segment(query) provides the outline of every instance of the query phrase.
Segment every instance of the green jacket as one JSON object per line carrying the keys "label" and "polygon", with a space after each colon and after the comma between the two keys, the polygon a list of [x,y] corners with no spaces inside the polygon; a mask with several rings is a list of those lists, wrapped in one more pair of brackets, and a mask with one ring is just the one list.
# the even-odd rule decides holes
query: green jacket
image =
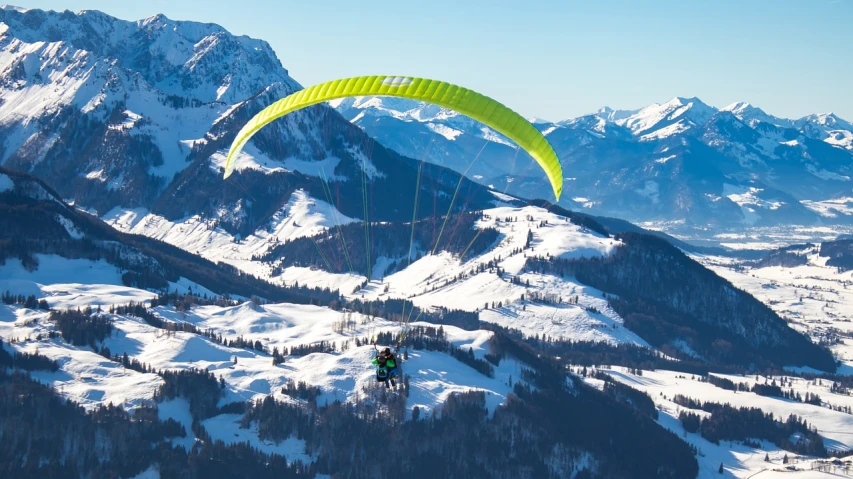
{"label": "green jacket", "polygon": [[[396,363],[395,363],[394,359],[388,359],[385,363],[384,367],[389,369],[396,367]],[[379,367],[383,367],[379,365],[378,357],[374,357],[371,363],[376,366]]]}

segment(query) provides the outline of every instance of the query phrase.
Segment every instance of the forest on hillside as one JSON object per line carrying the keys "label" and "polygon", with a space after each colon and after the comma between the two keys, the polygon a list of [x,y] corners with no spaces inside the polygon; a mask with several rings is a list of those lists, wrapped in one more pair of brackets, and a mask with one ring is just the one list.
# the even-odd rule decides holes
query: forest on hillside
{"label": "forest on hillside", "polygon": [[383,257],[391,260],[381,266],[383,270],[371,272],[382,277],[404,269],[410,264],[433,251],[446,251],[465,259],[481,254],[496,242],[499,236],[495,228],[476,228],[475,223],[483,218],[482,211],[470,211],[443,217],[436,217],[415,221],[414,226],[410,223],[373,223],[367,226],[360,223],[338,225],[312,237],[301,237],[278,244],[262,256],[252,259],[276,265],[272,275],[280,274],[283,269],[292,266],[313,267],[336,273],[347,272],[366,274],[369,268],[376,268],[378,258]]}
{"label": "forest on hillside", "polygon": [[[507,355],[517,355],[529,365],[505,403],[490,415],[482,391],[452,394],[438,412],[427,415],[415,407],[406,421],[405,404],[406,389],[394,394],[379,389],[371,393],[372,400],[317,406],[307,384],[283,392],[302,401],[294,405],[270,397],[247,403],[218,404],[225,385],[206,370],[154,370],[126,356],[113,358],[126,367],[160,375],[164,381],[151,404],[136,409],[132,415],[111,404],[89,411],[59,397],[53,390],[32,380],[23,369],[0,370],[0,435],[7,446],[0,456],[0,471],[8,477],[131,477],[153,466],[165,477],[311,477],[318,473],[341,477],[389,477],[404,474],[411,477],[561,477],[575,470],[584,478],[693,477],[699,471],[693,449],[654,422],[655,412],[647,395],[612,384],[601,393],[578,380],[566,381],[559,365],[509,336],[499,335],[496,362]],[[307,454],[313,458],[312,464],[290,463],[284,458],[265,454],[246,444],[227,445],[211,439],[202,421],[223,413],[242,414],[241,427],[257,427],[261,440],[277,442],[292,436],[305,441]],[[157,402],[178,398],[187,400],[194,419],[190,432],[172,420],[158,420]],[[443,348],[440,330],[415,332],[414,348]],[[189,451],[171,446],[169,439],[191,434],[201,440]],[[22,357],[18,364],[51,368],[51,363]]]}
{"label": "forest on hillside", "polygon": [[611,306],[625,321],[625,326],[665,353],[688,360],[697,359],[674,345],[675,340],[682,340],[702,357],[718,365],[735,365],[760,369],[793,365],[810,366],[823,371],[835,372],[836,362],[829,350],[811,342],[809,338],[790,328],[787,323],[767,306],[693,260],[663,239],[639,233],[623,233],[617,236],[623,243],[612,255],[605,257],[566,259],[544,257],[528,258],[524,270],[570,277],[608,293]]}

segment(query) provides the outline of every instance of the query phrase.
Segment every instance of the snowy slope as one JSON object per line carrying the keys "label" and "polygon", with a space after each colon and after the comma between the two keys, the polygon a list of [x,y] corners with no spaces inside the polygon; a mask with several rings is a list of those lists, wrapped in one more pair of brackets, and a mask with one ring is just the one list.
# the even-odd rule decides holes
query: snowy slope
{"label": "snowy slope", "polygon": [[[529,334],[544,333],[557,337],[593,340],[624,341],[645,345],[644,341],[621,326],[622,321],[602,297],[602,293],[570,278],[565,279],[523,271],[526,256],[550,256],[564,258],[590,257],[610,254],[620,242],[586,230],[555,214],[533,207],[503,207],[484,210],[488,220],[481,220],[475,227],[498,229],[500,241],[483,254],[462,262],[455,256],[441,252],[435,255],[426,255],[403,270],[382,278],[372,278],[368,286],[352,293],[366,278],[352,273],[340,274],[294,266],[286,268],[278,275],[272,277],[273,265],[255,260],[278,242],[316,233],[351,221],[326,203],[296,192],[288,204],[267,228],[238,241],[226,232],[213,228],[196,217],[175,223],[145,212],[127,210],[111,212],[105,217],[110,224],[122,231],[144,235],[163,240],[216,262],[223,261],[251,274],[283,284],[298,284],[311,287],[328,287],[355,298],[374,299],[403,298],[420,307],[443,307],[473,311],[500,301],[503,307],[483,312],[482,320],[521,329]],[[544,305],[520,298],[531,291],[568,301],[570,297],[578,296],[578,304]],[[503,278],[493,273],[470,274],[472,270],[491,261],[497,261],[506,274]],[[530,248],[521,252],[527,242],[528,230],[533,235]],[[375,269],[382,270],[380,258]],[[520,279],[520,284],[513,284],[512,278]],[[508,217],[519,221],[505,221]]]}
{"label": "snowy slope", "polygon": [[[381,205],[371,213],[378,219],[393,218],[400,201],[384,203],[382,195],[393,197],[413,184],[417,171],[414,162],[385,150],[325,105],[304,109],[279,119],[256,136],[237,159],[238,174],[225,183],[220,176],[226,153],[235,134],[249,118],[269,104],[301,88],[282,65],[265,41],[233,35],[218,25],[174,20],[158,15],[131,23],[92,10],[74,13],[9,8],[0,10],[0,142],[4,148],[0,162],[4,167],[32,173],[56,189],[62,199],[100,216],[122,210],[144,210],[175,223],[197,216],[215,221],[224,228],[248,236],[280,213],[296,190],[319,191],[321,183],[337,194],[351,195],[365,177]],[[426,174],[439,190],[453,190],[455,177],[432,168]],[[472,200],[480,206],[489,205],[485,188]]]}
{"label": "snowy slope", "polygon": [[104,221],[120,231],[147,236],[172,244],[192,253],[217,262],[222,261],[261,277],[270,277],[271,271],[266,265],[251,261],[252,256],[260,256],[277,243],[304,236],[314,235],[323,230],[355,221],[341,213],[324,201],[311,198],[302,190],[297,190],[291,196],[289,201],[271,217],[267,224],[246,238],[232,235],[216,225],[216,221],[195,216],[173,221],[143,209],[113,209],[103,216]]}
{"label": "snowy slope", "polygon": [[848,374],[853,373],[853,324],[850,319],[853,315],[853,271],[842,272],[837,268],[826,265],[827,258],[819,256],[818,246],[804,247],[796,253],[804,258],[805,264],[794,266],[776,266],[758,267],[728,258],[708,256],[693,256],[696,260],[769,306],[799,331],[806,332],[816,340],[830,340],[830,347],[843,364],[839,371]]}
{"label": "snowy slope", "polygon": [[[328,288],[354,299],[373,300],[401,299],[428,310],[436,307],[483,312],[483,320],[522,330],[526,333],[595,341],[624,342],[646,345],[644,341],[623,327],[622,320],[610,307],[600,291],[579,283],[573,277],[558,278],[525,270],[527,257],[579,258],[608,256],[622,243],[570,222],[567,218],[537,207],[502,207],[485,210],[473,228],[482,231],[488,229],[497,231],[497,241],[481,253],[462,261],[458,256],[439,251],[432,255],[427,245],[416,247],[423,256],[386,277],[376,276],[364,287],[365,276],[354,273],[334,273],[312,268],[293,266],[281,269],[278,260],[267,262],[261,259],[272,246],[302,236],[313,235],[353,221],[325,202],[314,199],[298,189],[286,205],[267,226],[245,239],[234,236],[202,218],[191,217],[175,223],[143,210],[113,210],[106,218],[119,231],[143,235],[165,241],[216,263],[224,262],[252,275],[278,284]],[[123,304],[150,299],[154,295],[124,286],[123,271],[104,261],[70,260],[51,255],[36,255],[37,269],[28,272],[17,259],[10,259],[0,271],[0,289],[46,297],[51,306],[62,308]],[[200,286],[181,279],[169,285],[171,291],[213,294]],[[477,271],[490,262],[502,270],[501,276],[490,270]],[[376,260],[376,269],[381,271],[389,259],[381,257]],[[456,233],[448,228],[448,237]]]}
{"label": "snowy slope", "polygon": [[[736,407],[756,407],[782,418],[795,414],[804,418],[824,437],[827,447],[844,455],[853,448],[853,416],[824,407],[778,398],[761,396],[748,392],[735,392],[719,388],[709,383],[699,381],[700,377],[669,371],[642,371],[641,375],[634,374],[626,368],[613,367],[601,370],[617,381],[645,392],[654,400],[660,414],[658,422],[698,448],[700,471],[698,478],[719,478],[718,465],[723,464],[728,477],[744,478],[787,477],[808,477],[824,479],[839,476],[810,470],[815,458],[798,456],[780,449],[770,442],[760,440],[761,448],[755,448],[737,443],[722,442],[718,445],[703,438],[697,433],[687,433],[678,419],[679,412],[687,409],[671,401],[678,393],[694,399],[730,404]],[[830,382],[825,381],[819,386],[798,378],[785,378],[791,380],[795,391],[817,393],[827,402],[835,405],[852,403],[850,397],[828,393]],[[756,382],[755,376],[724,376],[734,381],[752,384]],[[790,464],[795,467],[795,471],[788,470],[781,459],[786,455],[790,456]],[[587,383],[600,387],[601,380],[586,378]],[[770,462],[764,462],[765,454],[769,456]]]}
{"label": "snowy slope", "polygon": [[[84,11],[71,18],[33,10],[22,15],[5,10],[1,19],[4,27],[0,37],[0,68],[11,83],[0,90],[0,123],[6,132],[4,161],[19,148],[35,147],[47,150],[59,138],[58,131],[43,139],[38,119],[63,115],[69,109],[95,115],[106,121],[118,106],[124,111],[121,120],[108,123],[121,134],[148,136],[162,153],[162,164],[151,167],[148,173],[169,179],[187,166],[186,158],[192,146],[207,141],[206,135],[216,123],[232,112],[237,104],[257,94],[255,84],[280,85],[277,90],[285,93],[299,87],[272,59],[251,63],[245,60],[276,57],[267,43],[245,37],[234,38],[217,25],[174,21],[159,15],[136,22],[122,22],[96,11]],[[90,164],[91,170],[79,173],[111,184],[112,190],[125,186],[119,173],[109,171],[110,165]],[[146,68],[129,69],[136,62],[132,58],[143,53],[159,60]],[[197,100],[197,104],[188,108],[170,103],[169,94]],[[61,31],[62,41],[44,41],[50,31]],[[232,66],[223,75],[218,66],[223,64]],[[27,18],[39,18],[35,24]]]}
{"label": "snowy slope", "polygon": [[[148,291],[124,286],[121,279],[121,270],[103,260],[94,261],[82,259],[69,259],[54,255],[37,254],[38,269],[30,271],[22,265],[19,259],[8,259],[0,269],[0,291],[13,291],[17,294],[32,295],[47,299],[50,306],[59,309],[69,309],[124,304],[149,300],[157,295]],[[170,290],[185,293],[190,290],[200,294],[214,294],[204,287],[182,278],[177,282],[169,283]]]}
{"label": "snowy slope", "polygon": [[[233,307],[200,306],[187,313],[180,313],[169,307],[158,307],[154,311],[164,319],[191,323],[232,338],[239,336],[264,343],[269,350],[326,341],[339,345],[337,353],[315,353],[302,357],[291,357],[283,364],[274,367],[270,354],[225,346],[193,333],[181,332],[169,334],[134,317],[113,315],[115,331],[104,343],[114,355],[123,353],[159,369],[206,368],[227,381],[228,393],[221,403],[258,398],[271,394],[282,400],[291,401],[279,391],[288,381],[304,381],[323,390],[318,403],[353,400],[364,396],[374,382],[371,364],[373,346],[354,347],[354,337],[365,338],[383,331],[399,332],[399,323],[357,317],[355,329],[343,333],[335,331],[335,323],[342,320],[342,314],[323,307],[276,304],[257,306],[244,303]],[[61,394],[90,407],[111,402],[132,407],[149,400],[162,381],[157,375],[131,372],[85,348],[77,348],[58,340],[36,340],[38,334],[45,335],[54,328],[47,320],[48,312],[34,312],[17,306],[1,305],[0,310],[0,336],[20,341],[10,346],[17,350],[39,353],[59,361],[61,369],[56,373],[37,373],[37,378],[56,387]],[[519,379],[522,365],[510,359],[501,362],[493,378],[487,377],[443,353],[413,350],[402,368],[411,378],[410,408],[416,406],[427,412],[435,408],[454,392],[478,389],[486,391],[490,410],[503,402],[511,389],[507,382],[510,375]],[[448,339],[458,347],[472,350],[479,358],[489,351],[489,331],[467,332],[451,326],[444,326]],[[59,283],[51,286],[74,292],[80,285]],[[108,284],[99,287],[106,297],[112,289]],[[151,296],[141,290],[133,298]],[[72,303],[57,303],[56,307],[73,307]],[[3,266],[4,275],[18,276]],[[100,304],[91,297],[88,306]]]}
{"label": "snowy slope", "polygon": [[840,216],[849,216],[853,215],[853,197],[840,197],[842,198],[829,199],[822,201],[814,201],[804,200],[802,203],[808,208],[813,210],[827,218],[836,218]]}

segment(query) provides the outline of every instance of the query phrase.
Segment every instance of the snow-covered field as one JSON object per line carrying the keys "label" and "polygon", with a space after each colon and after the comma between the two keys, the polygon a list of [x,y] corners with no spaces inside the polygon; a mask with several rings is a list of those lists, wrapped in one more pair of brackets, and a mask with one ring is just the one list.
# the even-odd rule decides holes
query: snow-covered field
{"label": "snow-covered field", "polygon": [[[192,323],[205,330],[211,329],[227,338],[260,341],[269,349],[315,344],[324,341],[338,345],[335,353],[315,353],[299,357],[289,357],[285,363],[274,366],[270,354],[222,345],[203,336],[187,332],[168,333],[132,316],[113,315],[115,331],[102,343],[114,354],[126,353],[131,357],[159,369],[205,368],[224,378],[229,386],[224,403],[261,397],[272,394],[281,399],[287,398],[278,391],[289,381],[302,381],[321,388],[323,394],[317,401],[351,400],[362,394],[365,386],[373,382],[372,345],[355,347],[355,338],[366,338],[388,330],[397,335],[400,329],[399,323],[353,315],[354,327],[343,332],[335,325],[343,320],[345,314],[323,307],[288,304],[252,305],[247,302],[233,307],[202,306],[185,313],[161,306],[153,310],[164,319]],[[109,402],[133,405],[150,398],[161,381],[158,377],[129,371],[85,348],[75,348],[61,341],[45,339],[54,326],[47,320],[49,313],[3,304],[0,308],[0,336],[15,343],[6,346],[30,352],[36,351],[61,362],[61,371],[38,376],[83,404],[95,406]],[[491,379],[443,353],[413,350],[403,367],[411,379],[410,408],[416,405],[427,411],[439,406],[450,392],[481,388],[491,397],[490,408],[502,402],[509,390],[508,376],[520,377],[520,364],[503,360]],[[443,326],[448,340],[461,349],[472,348],[478,358],[487,353],[491,333],[486,331],[466,331],[450,326]],[[96,285],[62,284],[65,294],[76,295],[80,291],[97,291]],[[139,294],[127,297],[137,301],[147,294],[137,290]],[[105,295],[116,286],[104,284]],[[140,383],[138,388],[126,388],[127,383]],[[430,324],[415,322],[412,326]]]}
{"label": "snow-covered field", "polygon": [[274,215],[268,225],[247,238],[236,238],[223,230],[214,227],[212,222],[194,215],[174,222],[143,209],[113,209],[101,218],[119,231],[147,236],[166,242],[210,260],[225,262],[256,276],[270,278],[271,266],[251,261],[252,256],[264,254],[278,242],[305,236],[315,235],[328,228],[354,221],[341,213],[324,201],[312,198],[299,189],[292,196],[286,205]]}
{"label": "snow-covered field", "polygon": [[836,267],[826,266],[827,257],[819,257],[816,246],[803,251],[808,264],[792,267],[775,266],[760,268],[751,267],[731,258],[711,256],[693,256],[696,260],[769,306],[795,328],[810,335],[814,340],[832,340],[831,348],[835,355],[844,362],[839,373],[853,374],[853,271],[841,272]]}
{"label": "snow-covered field", "polygon": [[[7,259],[5,265],[0,266],[0,291],[8,291],[14,294],[32,295],[46,299],[53,309],[67,309],[128,304],[130,301],[139,302],[149,300],[157,295],[153,292],[127,287],[122,284],[121,277],[122,272],[114,266],[102,260],[69,259],[54,255],[37,254],[38,268],[29,272],[18,259]],[[211,291],[191,281],[181,278],[178,282],[170,283],[169,290],[184,294],[191,290],[197,294],[214,295]]]}
{"label": "snow-covered field", "polygon": [[[847,451],[853,449],[853,415],[831,410],[829,406],[844,407],[853,405],[853,397],[829,392],[830,382],[823,379],[820,384],[796,378],[786,378],[792,383],[789,388],[803,395],[807,392],[820,395],[824,405],[816,406],[780,398],[769,398],[745,392],[736,393],[691,379],[689,375],[665,371],[643,372],[642,376],[633,375],[623,368],[614,368],[607,373],[618,380],[649,393],[663,413],[659,422],[687,439],[706,454],[699,459],[702,470],[707,477],[714,477],[721,461],[735,477],[777,478],[794,477],[812,478],[849,477],[838,467],[830,473],[811,470],[813,459],[805,459],[794,467],[801,469],[796,472],[788,471],[779,459],[785,453],[771,444],[763,443],[760,450],[744,446],[723,444],[716,446],[697,435],[684,432],[677,418],[681,407],[671,402],[673,394],[682,394],[705,401],[713,401],[735,405],[757,407],[781,417],[796,413],[816,427],[830,450]],[[819,245],[796,250],[805,258],[805,264],[790,267],[774,266],[759,268],[737,259],[716,256],[692,255],[693,258],[766,304],[798,330],[808,334],[816,341],[828,341],[833,352],[841,362],[838,374],[853,374],[853,271],[843,272],[826,264],[827,258],[819,256]],[[776,247],[805,239],[834,239],[840,232],[834,228],[801,228],[792,235],[775,229],[764,231],[772,237],[771,246]],[[735,382],[756,383],[755,377],[725,376]],[[733,244],[741,244],[748,239],[748,234],[729,237]],[[764,462],[765,451],[770,455],[771,463]]]}
{"label": "snow-covered field", "polygon": [[[722,462],[727,473],[724,477],[751,478],[823,478],[848,476],[812,471],[811,466],[816,458],[804,457],[782,450],[769,441],[759,441],[759,449],[734,442],[723,441],[718,445],[706,440],[697,433],[689,433],[684,430],[678,418],[680,412],[685,410],[707,416],[703,411],[689,410],[671,401],[678,394],[703,401],[710,401],[740,407],[756,407],[783,420],[792,414],[802,417],[823,436],[827,450],[843,453],[853,450],[853,415],[832,410],[825,405],[853,405],[853,397],[830,393],[830,381],[822,380],[820,384],[794,377],[786,377],[792,384],[783,389],[792,389],[803,395],[807,392],[819,394],[824,402],[823,406],[812,405],[787,399],[761,396],[750,392],[735,392],[717,387],[710,383],[701,381],[699,376],[665,370],[643,371],[641,375],[632,374],[627,368],[611,367],[600,370],[619,382],[645,392],[653,399],[659,412],[658,422],[697,448],[700,468],[699,479],[721,477],[717,470]],[[780,381],[781,377],[757,379],[753,376],[740,376],[718,375],[739,383],[755,384],[774,379]],[[602,380],[586,378],[587,383],[601,388]],[[786,454],[789,458],[789,464],[785,465],[782,460]],[[798,471],[786,470],[787,465],[795,467]],[[765,455],[769,456],[770,462],[764,462]]]}
{"label": "snow-covered field", "polygon": [[[133,316],[113,315],[114,331],[103,343],[114,354],[125,354],[157,369],[205,368],[226,381],[226,393],[219,405],[272,395],[281,401],[295,401],[280,391],[286,383],[303,381],[322,390],[318,405],[337,400],[348,401],[370,397],[375,383],[370,362],[374,353],[372,345],[355,346],[355,341],[386,331],[399,334],[400,324],[351,314],[352,326],[343,330],[339,326],[345,314],[324,307],[288,304],[254,305],[247,302],[230,307],[202,306],[183,313],[162,305],[153,311],[166,320],[192,323],[204,330],[213,330],[229,339],[261,341],[268,350],[327,342],[336,344],[336,352],[289,356],[284,363],[275,366],[269,353],[227,346],[190,332],[165,332]],[[48,319],[50,313],[2,303],[0,307],[0,336],[9,350],[37,352],[59,362],[59,372],[34,372],[34,378],[55,388],[59,394],[90,408],[113,403],[132,409],[150,402],[163,380],[156,374],[131,371],[85,347],[75,347],[59,339],[47,339],[55,327]],[[52,308],[102,307],[105,311],[111,306],[154,298],[154,293],[123,286],[115,268],[100,261],[74,260],[38,255],[40,267],[30,273],[15,259],[0,267],[0,290],[46,298]],[[475,389],[485,391],[490,411],[505,401],[514,381],[520,381],[522,364],[507,358],[494,368],[494,378],[484,375],[445,353],[432,351],[411,351],[401,369],[411,378],[407,409],[419,407],[423,414],[430,414],[453,393]],[[240,429],[237,415],[221,415],[206,420],[203,425],[213,437],[228,442],[248,441],[263,451],[283,454],[290,460],[311,461],[304,453],[304,444],[293,438],[277,444],[259,440],[256,429]],[[444,325],[447,340],[466,351],[469,347],[479,359],[489,352],[490,331],[467,331]],[[160,416],[173,418],[184,424],[190,436],[176,440],[189,448],[194,440],[190,430],[191,418],[186,401],[179,399],[160,404]],[[186,281],[171,286],[175,290],[207,291]],[[411,326],[430,325],[414,321]]]}
{"label": "snow-covered field", "polygon": [[688,226],[680,222],[645,222],[638,224],[646,229],[665,232],[677,238],[696,245],[719,246],[734,250],[770,250],[794,244],[813,242],[831,241],[844,234],[853,234],[853,226],[846,224],[834,224],[830,218],[825,225],[815,226],[794,225],[778,226],[766,226],[746,227],[735,230],[714,230],[708,227],[701,227],[694,225]]}

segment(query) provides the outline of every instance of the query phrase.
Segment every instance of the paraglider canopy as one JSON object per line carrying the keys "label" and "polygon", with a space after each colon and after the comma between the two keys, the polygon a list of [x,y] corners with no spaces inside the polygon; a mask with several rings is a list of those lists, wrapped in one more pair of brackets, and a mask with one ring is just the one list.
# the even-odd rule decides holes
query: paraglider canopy
{"label": "paraglider canopy", "polygon": [[527,152],[541,167],[550,181],[555,196],[558,201],[562,191],[562,170],[557,155],[547,140],[532,124],[517,113],[493,99],[463,87],[440,81],[414,77],[394,76],[361,76],[330,81],[306,88],[275,102],[257,114],[240,130],[230,148],[226,162],[224,178],[230,176],[234,170],[237,156],[251,137],[263,127],[278,118],[305,107],[335,99],[356,96],[390,96],[427,102],[456,111],[483,123],[510,139]]}

